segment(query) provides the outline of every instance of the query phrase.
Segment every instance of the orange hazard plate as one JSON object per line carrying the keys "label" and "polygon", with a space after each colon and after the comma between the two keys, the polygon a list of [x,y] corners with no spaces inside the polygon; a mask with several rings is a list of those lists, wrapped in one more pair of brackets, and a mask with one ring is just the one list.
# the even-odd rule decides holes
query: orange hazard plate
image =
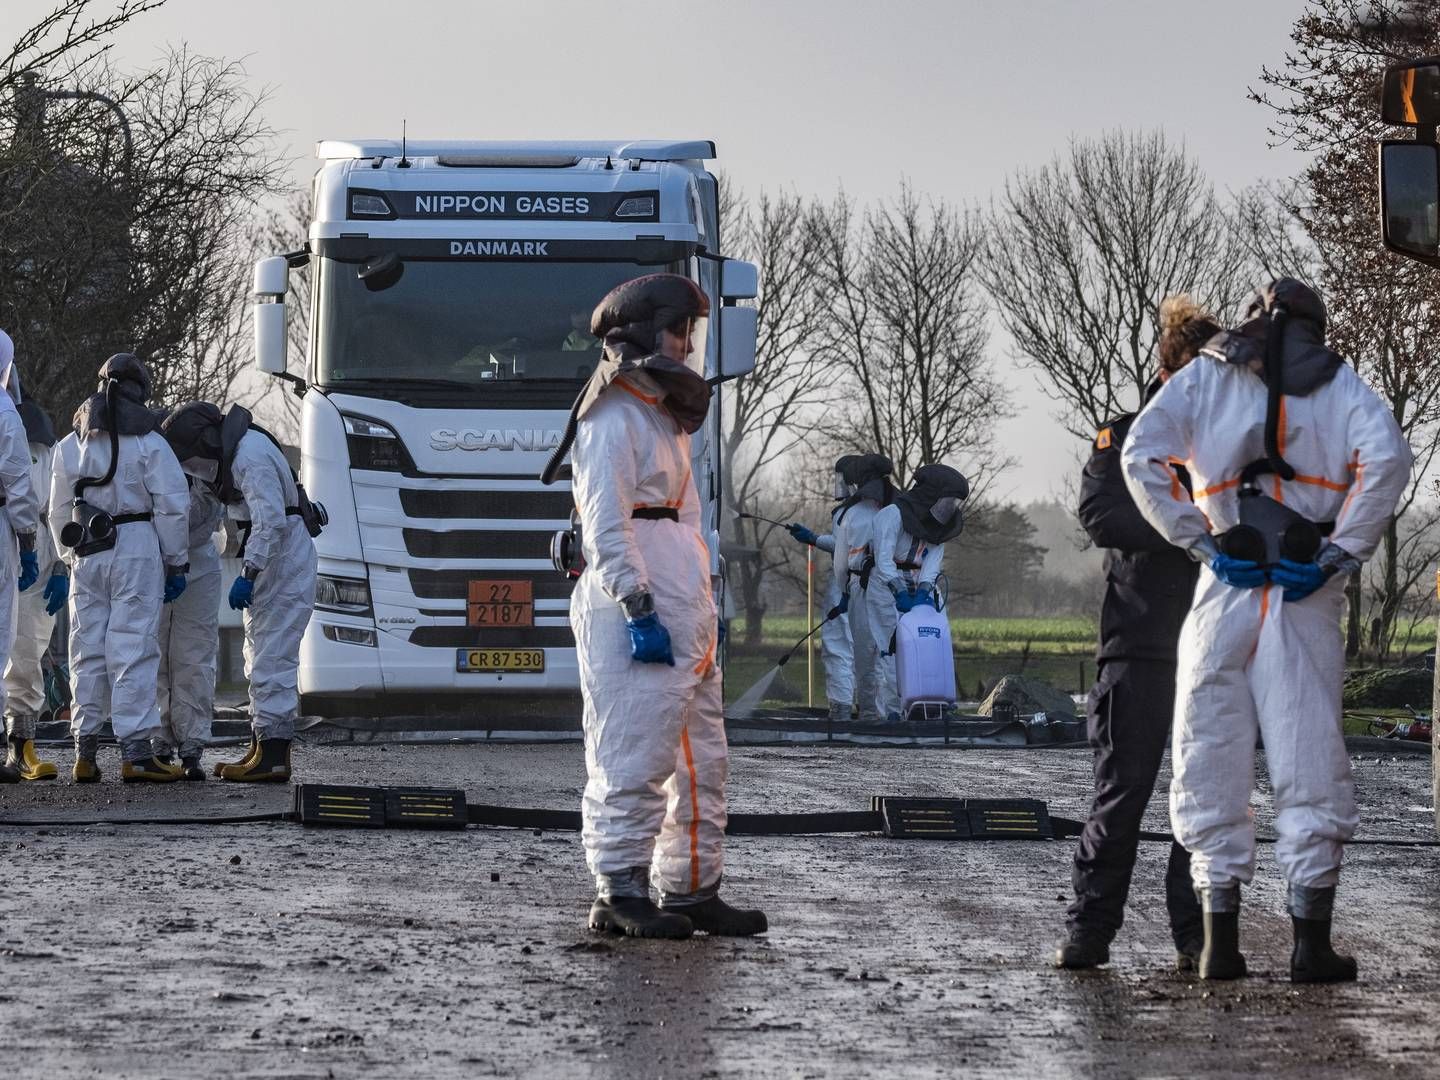
{"label": "orange hazard plate", "polygon": [[481,580],[470,580],[468,587],[467,622],[469,626],[498,628],[533,627],[534,620],[533,582],[526,580]]}

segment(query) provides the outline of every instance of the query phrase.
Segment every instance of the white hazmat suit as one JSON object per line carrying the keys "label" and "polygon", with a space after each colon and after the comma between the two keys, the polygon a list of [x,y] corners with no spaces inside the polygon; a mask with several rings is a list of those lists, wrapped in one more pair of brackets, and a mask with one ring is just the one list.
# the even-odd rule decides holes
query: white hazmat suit
{"label": "white hazmat suit", "polygon": [[159,750],[177,752],[182,759],[199,759],[211,736],[219,637],[219,608],[222,581],[221,562],[214,536],[223,518],[223,507],[205,484],[192,482],[190,486],[187,587],[181,597],[162,607],[159,626],[160,651],[158,701],[163,731],[157,742]]}
{"label": "white hazmat suit", "polygon": [[[39,499],[32,485],[31,458],[23,422],[12,399],[7,392],[0,391],[0,495],[3,499],[4,514],[0,514],[0,653],[7,661],[16,633],[20,545],[33,546],[39,519]],[[0,384],[8,373],[10,358],[3,355],[3,347],[10,343],[7,336],[0,346]],[[8,711],[0,685],[0,712]],[[32,587],[29,592],[40,591]]]}
{"label": "white hazmat suit", "polygon": [[872,633],[872,622],[868,611],[867,590],[862,584],[862,574],[870,557],[870,542],[874,519],[879,509],[878,501],[862,499],[850,507],[836,526],[836,558],[834,564],[834,585],[849,594],[848,618],[852,644],[854,695],[858,719],[861,723],[874,723],[880,719],[880,690],[882,678],[880,667],[880,644]]}
{"label": "white hazmat suit", "polygon": [[118,436],[119,464],[111,483],[86,487],[84,502],[113,516],[151,514],[151,518],[116,525],[114,547],[81,557],[60,543],[61,529],[72,520],[75,483],[83,477],[103,477],[111,461],[111,435],[94,430],[83,439],[71,432],[56,446],[48,515],[53,539],[71,573],[69,650],[74,701],[71,727],[77,740],[97,737],[107,716],[129,762],[150,757],[149,740],[161,731],[155,693],[159,661],[158,629],[166,568],[182,566],[187,558],[188,497],[185,477],[169,445],[158,432]]}
{"label": "white hazmat suit", "polygon": [[[14,639],[4,671],[3,682],[4,712],[8,731],[14,735],[33,740],[37,716],[45,706],[45,687],[41,659],[50,642],[55,618],[46,611],[47,602],[42,586],[56,564],[54,543],[47,528],[36,528],[35,541],[41,584],[17,594]],[[47,519],[51,468],[55,448],[42,443],[28,443],[30,485],[37,501],[36,524]]]}
{"label": "white hazmat suit", "polygon": [[[1237,588],[1204,571],[1179,642],[1171,814],[1176,837],[1191,853],[1192,876],[1197,888],[1223,890],[1252,880],[1256,839],[1250,806],[1256,733],[1261,734],[1274,793],[1277,861],[1291,887],[1328,888],[1337,882],[1343,847],[1358,821],[1340,714],[1344,655],[1340,629],[1345,575],[1336,575],[1306,599],[1283,602],[1280,587]],[[1126,482],[1142,513],[1171,543],[1194,551],[1239,522],[1237,491],[1242,468],[1265,456],[1266,383],[1250,369],[1203,354],[1169,380],[1134,422],[1121,454]],[[1314,522],[1335,522],[1329,541],[1361,562],[1372,555],[1410,475],[1411,454],[1391,414],[1351,367],[1341,365],[1331,379],[1307,395],[1282,398],[1278,447],[1297,474],[1291,482],[1264,476],[1262,491]],[[1184,464],[1193,480],[1193,503],[1175,478],[1172,462]]]}
{"label": "white hazmat suit", "polygon": [[[583,838],[589,868],[597,878],[651,865],[653,882],[666,894],[697,894],[720,882],[726,811],[727,744],[724,728],[721,679],[716,660],[718,622],[712,591],[710,555],[701,532],[699,501],[691,477],[690,439],[660,405],[619,377],[579,421],[575,440],[573,493],[583,527],[582,542],[587,565],[571,598],[571,616],[580,664],[588,780],[583,799]],[[622,599],[648,590],[657,615],[669,634],[676,666],[634,661]],[[632,518],[633,510],[671,507],[679,521]]]}
{"label": "white hazmat suit", "polygon": [[[822,660],[825,671],[827,700],[833,712],[839,709],[848,721],[855,692],[854,659],[849,611],[825,622],[820,631]],[[845,593],[845,575],[836,571],[837,566],[843,567],[844,554],[837,555],[837,537],[847,509],[842,506],[832,512],[832,531],[817,537],[815,547],[831,555],[831,573],[825,583],[822,617],[839,605]]]}
{"label": "white hazmat suit", "polygon": [[283,453],[265,434],[251,429],[240,438],[230,465],[231,477],[243,500],[230,506],[231,518],[249,531],[244,550],[244,565],[258,571],[251,604],[244,612],[244,656],[253,729],[257,739],[293,739],[299,710],[298,657],[301,640],[314,609],[317,561],[314,543],[298,511],[298,493],[293,475]]}
{"label": "white hazmat suit", "polygon": [[880,669],[883,681],[880,690],[880,712],[888,719],[898,718],[901,705],[893,643],[899,616],[893,589],[914,591],[923,585],[934,587],[943,566],[944,545],[928,543],[912,536],[903,527],[900,506],[893,504],[877,511],[872,524],[871,543],[874,564],[866,597],[866,609],[870,625],[870,634],[879,651]]}

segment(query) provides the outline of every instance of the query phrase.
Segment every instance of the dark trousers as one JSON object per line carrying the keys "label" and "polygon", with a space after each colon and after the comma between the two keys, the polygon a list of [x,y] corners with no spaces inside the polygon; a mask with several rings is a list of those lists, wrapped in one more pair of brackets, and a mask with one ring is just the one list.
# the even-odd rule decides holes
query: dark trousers
{"label": "dark trousers", "polygon": [[[1103,660],[1088,702],[1088,735],[1094,754],[1095,789],[1092,806],[1077,847],[1072,874],[1075,897],[1066,914],[1070,928],[1103,936],[1108,942],[1121,927],[1138,847],[1142,818],[1152,794],[1171,726],[1175,694],[1176,665],[1158,661]],[[1173,938],[1178,945],[1202,936],[1202,915],[1191,884],[1188,852],[1172,842],[1166,877],[1166,902]]]}

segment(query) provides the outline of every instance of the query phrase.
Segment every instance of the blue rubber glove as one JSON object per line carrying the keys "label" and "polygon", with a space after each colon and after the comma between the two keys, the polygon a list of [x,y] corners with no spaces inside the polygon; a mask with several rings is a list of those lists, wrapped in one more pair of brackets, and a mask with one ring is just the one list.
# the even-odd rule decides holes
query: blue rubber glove
{"label": "blue rubber glove", "polygon": [[642,663],[665,663],[674,668],[675,664],[669,633],[659,620],[657,614],[653,613],[636,619],[626,619],[631,643],[632,659]]}
{"label": "blue rubber glove", "polygon": [[722,617],[718,617],[717,640],[717,649],[724,647],[728,634],[728,626],[726,620]]}
{"label": "blue rubber glove", "polygon": [[787,530],[794,539],[803,544],[813,546],[817,543],[818,535],[803,524],[794,523],[787,526]]}
{"label": "blue rubber glove", "polygon": [[908,613],[915,605],[917,601],[917,594],[909,589],[895,592],[895,599],[897,610],[901,613]]}
{"label": "blue rubber glove", "polygon": [[1265,585],[1267,581],[1265,572],[1258,563],[1248,560],[1236,559],[1219,552],[1212,559],[1209,566],[1217,578],[1227,585],[1238,588],[1253,588]]}
{"label": "blue rubber glove", "polygon": [[18,578],[18,587],[20,591],[26,591],[35,584],[39,576],[38,555],[35,550],[20,552],[20,570]]}
{"label": "blue rubber glove", "polygon": [[1289,602],[1303,600],[1319,589],[1327,579],[1323,570],[1314,562],[1302,563],[1282,558],[1270,571],[1270,580],[1283,588],[1283,600]]}
{"label": "blue rubber glove", "polygon": [[847,613],[849,609],[850,596],[848,592],[842,594],[841,598],[838,604],[827,613],[827,620],[836,618]]}
{"label": "blue rubber glove", "polygon": [[935,598],[933,587],[928,584],[922,584],[914,595],[915,597],[912,606],[927,606],[934,610],[938,610]]}
{"label": "blue rubber glove", "polygon": [[181,573],[166,575],[164,587],[163,603],[171,603],[184,593],[187,583],[186,575]]}
{"label": "blue rubber glove", "polygon": [[69,578],[67,574],[55,573],[50,576],[41,596],[47,601],[45,609],[47,614],[53,616],[64,606],[68,599],[69,591]]}
{"label": "blue rubber glove", "polygon": [[242,575],[235,579],[229,591],[228,602],[231,609],[236,610],[244,610],[251,605],[253,597],[254,583]]}

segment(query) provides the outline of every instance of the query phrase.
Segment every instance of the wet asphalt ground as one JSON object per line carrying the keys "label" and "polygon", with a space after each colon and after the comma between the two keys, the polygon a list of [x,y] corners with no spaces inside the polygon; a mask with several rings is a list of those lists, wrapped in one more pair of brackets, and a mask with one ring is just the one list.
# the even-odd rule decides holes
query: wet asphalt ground
{"label": "wet asphalt ground", "polygon": [[[1235,984],[1204,984],[1175,972],[1161,898],[1164,844],[1144,844],[1126,923],[1106,970],[1072,975],[1048,967],[1067,899],[1072,842],[902,842],[867,836],[731,839],[726,894],[767,910],[773,928],[764,938],[663,943],[597,938],[583,929],[590,891],[576,834],[485,829],[448,834],[309,830],[293,825],[57,825],[0,828],[0,1004],[8,1036],[7,1077],[940,1077],[1434,1077],[1440,1070],[1440,849],[1353,846],[1347,855],[1336,938],[1361,959],[1359,984],[1297,989],[1288,982],[1289,923],[1272,854],[1263,848],[1241,931],[1253,976]],[[1057,815],[1083,816],[1089,769],[1086,751],[910,750],[742,747],[732,752],[733,811],[865,809],[872,793],[1044,797]],[[473,801],[574,809],[584,777],[579,743],[546,745],[307,746],[296,752],[299,777],[318,782],[464,786]],[[104,751],[105,784],[0,787],[0,819],[66,821],[158,814],[224,816],[289,808],[290,791],[209,784],[137,789],[116,784],[113,750]],[[1432,838],[1428,759],[1369,753],[1355,756],[1365,837]],[[1254,804],[1262,833],[1271,825],[1264,778]],[[1167,826],[1160,799],[1149,824]]]}

